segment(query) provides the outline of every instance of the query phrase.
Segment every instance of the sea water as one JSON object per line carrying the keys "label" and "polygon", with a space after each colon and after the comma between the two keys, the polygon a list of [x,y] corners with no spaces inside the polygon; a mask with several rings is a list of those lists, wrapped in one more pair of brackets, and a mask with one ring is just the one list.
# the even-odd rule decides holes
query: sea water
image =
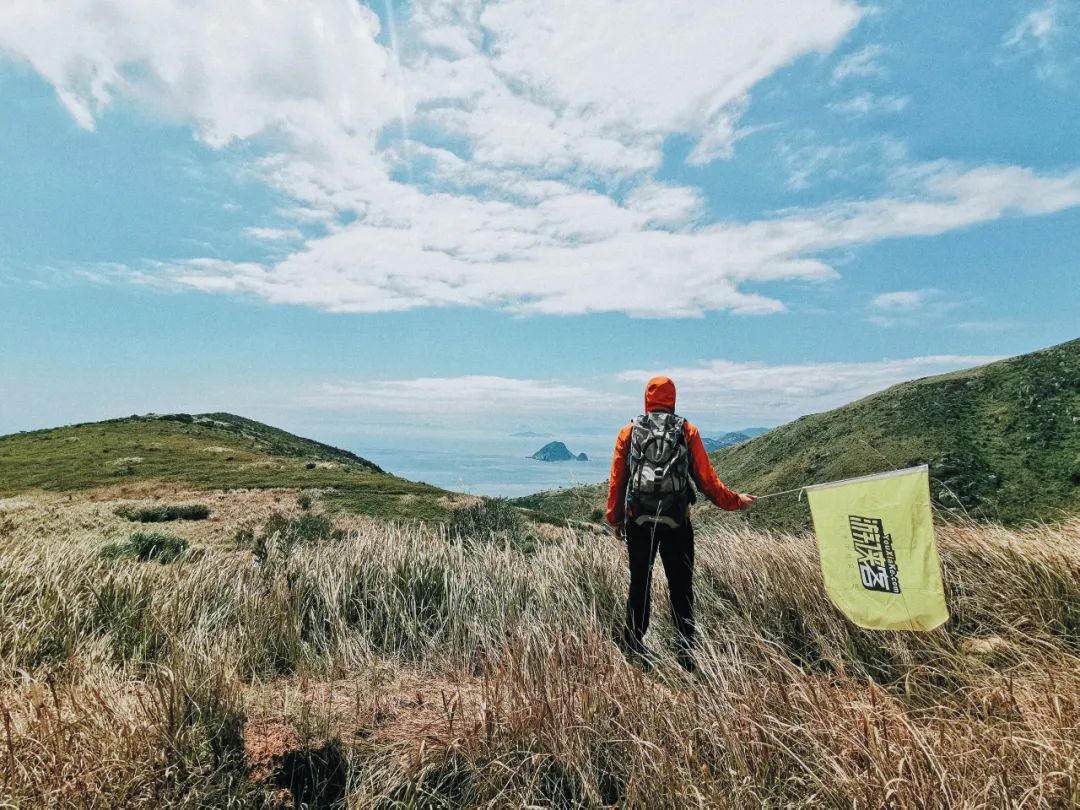
{"label": "sea water", "polygon": [[586,452],[589,461],[542,462],[528,457],[551,438],[510,441],[495,446],[422,448],[365,446],[351,449],[391,473],[415,481],[420,481],[453,491],[485,496],[516,497],[543,491],[604,481],[608,476],[611,449],[594,440],[587,444],[566,442],[573,453]]}

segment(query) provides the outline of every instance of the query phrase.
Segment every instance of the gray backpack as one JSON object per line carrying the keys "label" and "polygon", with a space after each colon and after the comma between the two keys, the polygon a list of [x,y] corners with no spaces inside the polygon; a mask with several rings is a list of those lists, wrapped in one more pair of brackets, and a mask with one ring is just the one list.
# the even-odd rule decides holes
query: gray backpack
{"label": "gray backpack", "polygon": [[667,412],[652,412],[633,419],[628,460],[628,480],[626,492],[627,513],[638,524],[649,522],[675,526],[681,525],[685,520],[692,493],[689,469],[689,455],[683,418]]}

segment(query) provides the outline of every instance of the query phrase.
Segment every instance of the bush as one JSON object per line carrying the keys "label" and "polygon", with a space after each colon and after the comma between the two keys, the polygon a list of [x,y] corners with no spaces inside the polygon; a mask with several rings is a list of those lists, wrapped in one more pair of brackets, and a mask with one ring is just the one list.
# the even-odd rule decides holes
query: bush
{"label": "bush", "polygon": [[314,500],[312,494],[308,492],[302,492],[298,497],[298,505],[302,510],[307,511],[312,507]]}
{"label": "bush", "polygon": [[333,539],[341,539],[344,535],[343,531],[336,529],[328,516],[306,512],[293,518],[277,512],[270,517],[259,533],[249,526],[237,531],[235,538],[238,547],[251,549],[258,560],[263,562],[267,557],[275,541],[284,553],[288,553],[300,545]]}
{"label": "bush", "polygon": [[211,511],[209,507],[203,504],[177,504],[173,505],[158,505],[147,507],[120,507],[115,513],[133,522],[152,523],[180,520],[204,520],[210,517]]}
{"label": "bush", "polygon": [[140,531],[132,534],[127,541],[106,545],[102,550],[101,555],[108,559],[131,558],[146,562],[153,560],[163,564],[174,562],[188,550],[189,543],[185,538],[161,532],[144,532]]}
{"label": "bush", "polygon": [[524,553],[532,553],[537,549],[539,538],[534,526],[524,517],[520,511],[505,499],[495,497],[454,511],[449,522],[449,537],[456,542],[482,542],[504,544]]}
{"label": "bush", "polygon": [[292,538],[299,544],[329,539],[340,536],[329,517],[321,514],[317,515],[309,513],[294,517],[289,517],[276,512],[264,525],[263,534],[268,535],[278,534]]}

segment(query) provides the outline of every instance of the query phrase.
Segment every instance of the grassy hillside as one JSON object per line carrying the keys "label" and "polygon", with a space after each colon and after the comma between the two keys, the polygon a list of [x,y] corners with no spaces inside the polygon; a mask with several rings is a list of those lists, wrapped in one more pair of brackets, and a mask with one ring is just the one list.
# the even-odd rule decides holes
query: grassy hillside
{"label": "grassy hillside", "polygon": [[[950,620],[930,633],[870,632],[849,622],[828,602],[812,537],[701,522],[696,563],[697,673],[690,677],[677,665],[663,577],[654,577],[650,662],[629,661],[611,641],[621,630],[626,584],[625,550],[588,527],[533,526],[499,500],[457,510],[448,525],[380,520],[334,508],[333,497],[376,514],[404,515],[450,502],[451,494],[391,477],[358,457],[226,414],[133,418],[0,438],[0,807],[994,807],[1073,808],[1080,798],[1080,518],[1011,529],[962,521],[940,527],[939,542]],[[958,394],[950,406],[964,420],[975,414]],[[1057,460],[1059,438],[1030,458]],[[562,494],[575,509],[588,509],[576,490]],[[821,448],[845,446],[820,427]],[[984,377],[977,402],[995,402]],[[1051,390],[1060,370],[1046,359]]]}
{"label": "grassy hillside", "polygon": [[[945,510],[1011,524],[1030,519],[1052,519],[1080,511],[1080,340],[973,369],[908,382],[829,412],[807,416],[744,443],[710,454],[721,479],[740,491],[763,493],[924,463],[930,464],[934,500]],[[604,485],[530,496],[518,502],[550,517],[594,517],[606,491]],[[762,526],[795,527],[808,525],[806,504],[788,496],[761,502],[748,519]]]}
{"label": "grassy hillside", "polygon": [[437,528],[348,517],[333,531],[263,548],[237,545],[236,522],[272,517],[251,491],[223,497],[224,519],[197,523],[199,552],[170,561],[104,553],[121,520],[100,500],[74,506],[52,494],[0,510],[0,807],[343,807],[368,808],[535,807],[862,807],[1075,807],[1080,796],[1079,521],[1014,531],[965,525],[943,527],[939,541],[952,620],[930,633],[872,633],[847,622],[828,602],[811,538],[715,527],[701,530],[697,561],[698,675],[688,678],[675,662],[662,576],[655,577],[653,624],[647,640],[657,655],[647,673],[625,659],[610,639],[622,622],[626,562],[620,545],[578,530],[556,529],[522,551],[483,532],[453,540]]}
{"label": "grassy hillside", "polygon": [[334,489],[332,501],[353,511],[393,517],[445,518],[446,510],[439,502],[445,491],[389,475],[374,464],[354,454],[231,414],[214,413],[193,416],[185,414],[139,416],[8,435],[0,438],[0,498],[31,490],[64,491],[110,486],[129,486],[166,482],[207,490],[249,488]]}

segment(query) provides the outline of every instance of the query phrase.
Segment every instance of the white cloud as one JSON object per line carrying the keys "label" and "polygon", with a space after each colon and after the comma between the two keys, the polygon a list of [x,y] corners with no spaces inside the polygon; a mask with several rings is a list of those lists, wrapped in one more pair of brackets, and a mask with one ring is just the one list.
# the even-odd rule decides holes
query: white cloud
{"label": "white cloud", "polygon": [[414,421],[429,418],[436,421],[448,414],[465,422],[512,426],[524,420],[546,427],[611,423],[615,427],[641,410],[645,381],[658,374],[667,374],[677,383],[679,412],[706,428],[780,424],[803,415],[833,408],[915,377],[934,374],[989,362],[998,357],[943,355],[863,362],[817,362],[782,364],[712,360],[688,367],[627,370],[577,383],[556,380],[481,376],[469,376],[344,382],[325,385],[298,400],[301,406],[322,411],[355,412],[378,415],[407,413]]}
{"label": "white cloud", "polygon": [[618,395],[552,380],[519,379],[497,376],[467,375],[455,377],[427,377],[413,379],[331,383],[322,386],[302,401],[307,406],[333,410],[357,410],[437,416],[441,414],[485,418],[495,415],[509,419],[534,412],[549,413],[554,409],[567,409],[576,413],[589,412],[599,407],[609,409],[622,403]]}
{"label": "white cloud", "polygon": [[819,180],[838,180],[849,183],[855,181],[877,185],[888,180],[898,168],[908,163],[909,156],[906,142],[887,135],[859,139],[825,140],[813,129],[803,129],[778,144],[777,157],[787,176],[787,186],[794,190],[801,190],[809,187]]}
{"label": "white cloud", "polygon": [[879,60],[885,51],[883,46],[876,44],[871,44],[851,53],[838,62],[833,71],[832,76],[834,82],[841,82],[851,78],[880,78],[887,75],[887,70],[881,65]]}
{"label": "white cloud", "polygon": [[[695,316],[712,309],[760,315],[784,309],[781,301],[742,289],[744,284],[763,281],[820,281],[836,277],[835,270],[820,257],[823,252],[903,236],[930,236],[1011,215],[1044,213],[1080,205],[1080,171],[1054,177],[1008,166],[966,169],[947,162],[911,168],[896,178],[903,194],[794,212],[771,219],[703,226],[677,231],[652,228],[655,212],[627,207],[600,193],[568,189],[530,205],[444,194],[422,194],[412,187],[388,182],[368,205],[364,218],[317,239],[275,265],[200,260],[171,268],[172,281],[206,290],[252,293],[277,303],[303,304],[341,312],[393,311],[423,306],[493,307],[528,313],[575,314],[616,310],[642,316]],[[662,210],[684,213],[689,195],[676,194],[680,204],[666,204]]]}
{"label": "white cloud", "polygon": [[704,207],[704,201],[700,192],[694,188],[656,183],[645,183],[634,189],[628,196],[625,202],[625,207],[644,216],[644,224],[648,225],[677,227],[687,225],[700,216]]}
{"label": "white cloud", "polygon": [[62,103],[81,127],[88,128],[119,97],[194,127],[198,137],[214,147],[276,128],[303,141],[332,130],[348,131],[361,139],[371,139],[395,113],[395,96],[387,80],[388,55],[374,40],[379,25],[374,13],[358,3],[305,0],[270,5],[256,0],[220,3],[209,0],[146,0],[124,3],[95,0],[43,3],[38,0],[8,0],[0,10],[0,53],[26,61],[53,85]]}
{"label": "white cloud", "polygon": [[1035,73],[1038,78],[1049,81],[1061,81],[1074,70],[1080,67],[1080,6],[1069,0],[1050,0],[1026,13],[1003,37],[1002,46],[1007,55],[1030,58],[1035,63]]}
{"label": "white cloud", "polygon": [[831,103],[827,106],[832,112],[851,117],[864,117],[870,115],[897,114],[904,111],[909,105],[911,100],[909,96],[903,95],[879,95],[869,92],[865,92],[841,101]]}
{"label": "white cloud", "polygon": [[993,319],[991,320],[971,320],[959,322],[954,324],[953,328],[959,331],[971,334],[989,334],[1009,331],[1018,328],[1019,324],[1016,321],[1007,319]]}
{"label": "white cloud", "polygon": [[786,168],[788,177],[787,184],[790,189],[801,190],[810,186],[812,178],[825,172],[850,154],[850,148],[842,145],[820,143],[799,145],[789,143],[779,146],[778,156]]}
{"label": "white cloud", "polygon": [[794,364],[775,364],[713,360],[690,367],[655,370],[633,370],[620,373],[617,377],[621,381],[643,383],[656,373],[668,374],[676,383],[681,411],[697,421],[708,419],[727,425],[744,424],[756,420],[765,424],[782,423],[806,414],[834,408],[910,379],[991,362],[998,357],[942,355],[866,362],[813,362]]}
{"label": "white cloud", "polygon": [[931,288],[927,289],[887,292],[876,295],[869,301],[869,308],[873,314],[867,317],[868,321],[878,326],[889,327],[906,324],[912,324],[937,319],[960,306],[960,302],[949,298],[943,291]]}
{"label": "white cloud", "polygon": [[253,227],[245,228],[245,234],[258,241],[274,242],[281,241],[297,241],[302,240],[303,235],[299,229],[293,228]]}
{"label": "white cloud", "polygon": [[712,310],[761,315],[783,310],[783,301],[754,288],[755,283],[835,279],[827,252],[891,238],[933,235],[1010,215],[1035,215],[1080,205],[1080,171],[1040,174],[1021,167],[926,164],[892,172],[893,191],[875,198],[783,212],[757,220],[709,223],[703,194],[691,186],[657,182],[654,175],[665,139],[680,133],[692,142],[690,162],[706,162],[730,152],[745,100],[758,82],[803,56],[830,51],[858,21],[862,11],[848,0],[716,0],[602,0],[571,4],[549,0],[418,0],[392,38],[401,50],[383,47],[377,16],[352,0],[298,0],[293,3],[70,0],[67,4],[14,0],[0,6],[0,53],[28,62],[50,82],[75,120],[89,128],[118,98],[187,124],[211,147],[254,138],[265,155],[255,167],[271,185],[293,197],[292,221],[323,226],[288,255],[290,227],[250,228],[248,236],[269,241],[266,260],[234,263],[203,257],[163,264],[148,259],[131,277],[342,312],[380,312],[432,306],[489,307],[524,313],[624,312],[640,316],[697,316]]}
{"label": "white cloud", "polygon": [[1019,21],[1005,36],[1002,43],[1006,48],[1020,48],[1033,47],[1045,49],[1049,46],[1057,24],[1058,6],[1056,2],[1049,2],[1043,6],[1032,10]]}
{"label": "white cloud", "polygon": [[929,289],[922,290],[898,291],[879,294],[872,298],[870,305],[875,310],[886,312],[911,312],[922,308],[929,299],[937,297],[941,294],[939,290]]}
{"label": "white cloud", "polygon": [[[598,0],[582,3],[501,0],[487,4],[479,14],[479,25],[492,40],[493,60],[485,67],[501,79],[485,85],[463,126],[477,138],[477,147],[497,161],[522,160],[525,150],[535,150],[529,163],[563,158],[569,139],[583,144],[574,157],[598,165],[618,156],[617,171],[629,166],[656,166],[663,137],[678,131],[698,138],[690,162],[704,163],[728,153],[747,94],[757,82],[806,53],[830,51],[857,22],[861,13],[853,3],[828,0],[761,0],[751,6],[736,1],[701,3],[694,0]],[[470,59],[444,66],[453,75],[478,69]],[[525,89],[511,100],[504,91],[509,85]],[[451,17],[461,24],[468,15],[453,11]],[[622,156],[636,156],[638,160],[622,161]],[[508,117],[521,116],[512,127]]]}

